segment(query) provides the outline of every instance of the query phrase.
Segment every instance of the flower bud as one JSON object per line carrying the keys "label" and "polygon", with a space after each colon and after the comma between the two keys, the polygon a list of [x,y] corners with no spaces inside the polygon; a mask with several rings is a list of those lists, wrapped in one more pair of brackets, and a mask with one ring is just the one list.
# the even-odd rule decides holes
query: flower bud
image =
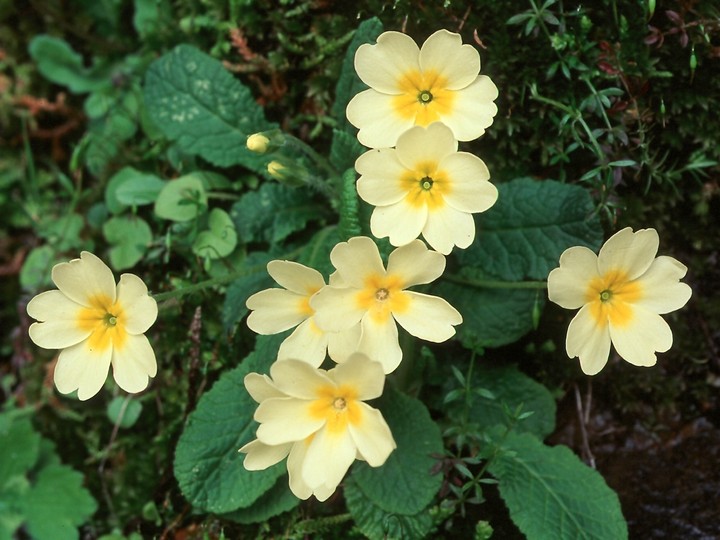
{"label": "flower bud", "polygon": [[277,161],[271,161],[267,167],[268,173],[274,178],[278,180],[284,180],[287,174],[282,171],[287,171],[287,167],[286,167],[281,163]]}
{"label": "flower bud", "polygon": [[264,134],[260,133],[256,133],[248,136],[246,144],[247,147],[250,151],[262,154],[267,151],[270,143],[270,140]]}
{"label": "flower bud", "polygon": [[267,131],[255,133],[248,136],[246,144],[249,150],[260,154],[275,152],[285,144],[286,138],[282,131],[278,129],[272,129]]}
{"label": "flower bud", "polygon": [[296,187],[307,184],[310,180],[310,175],[306,168],[299,163],[289,159],[274,160],[267,164],[267,170],[270,176],[279,182],[291,187]]}

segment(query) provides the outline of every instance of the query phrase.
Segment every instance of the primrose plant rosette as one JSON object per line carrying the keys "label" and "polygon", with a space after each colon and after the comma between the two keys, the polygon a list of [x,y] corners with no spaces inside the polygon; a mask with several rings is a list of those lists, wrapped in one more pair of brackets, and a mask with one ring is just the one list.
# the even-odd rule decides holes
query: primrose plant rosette
{"label": "primrose plant rosette", "polygon": [[410,36],[397,32],[385,32],[379,36],[375,45],[362,44],[355,54],[355,68],[360,79],[370,87],[353,97],[346,109],[347,119],[359,129],[358,138],[361,143],[372,148],[394,147],[400,135],[415,125],[426,126],[438,121],[447,125],[457,140],[468,141],[480,137],[498,112],[494,101],[498,96],[498,89],[486,75],[480,75],[480,55],[470,44],[462,44],[461,35],[440,29],[430,36],[420,49]]}
{"label": "primrose plant rosette", "polygon": [[240,452],[247,453],[243,465],[249,470],[262,470],[286,458],[291,491],[299,498],[306,499],[313,495],[322,502],[332,495],[356,458],[365,460],[372,467],[383,465],[396,445],[389,428],[381,413],[363,402],[382,395],[385,377],[382,366],[360,353],[354,353],[343,363],[328,371],[314,368],[304,361],[289,359],[275,362],[271,368],[271,377],[250,372],[245,378],[245,386],[252,397],[259,404],[254,417],[260,424],[256,434],[257,438],[241,448]]}
{"label": "primrose plant rosette", "polygon": [[442,298],[407,290],[411,286],[430,283],[441,275],[445,267],[445,258],[442,254],[429,250],[422,241],[416,240],[396,249],[390,254],[386,271],[374,240],[366,237],[354,237],[335,246],[329,255],[336,271],[331,280],[331,284],[324,287],[313,296],[310,302],[315,311],[315,320],[319,327],[330,332],[351,331],[359,326],[360,336],[356,350],[381,363],[386,373],[394,371],[403,359],[398,340],[397,323],[415,337],[438,343],[445,341],[455,334],[454,326],[463,322],[460,313]]}
{"label": "primrose plant rosette", "polygon": [[690,299],[692,292],[687,284],[680,282],[687,272],[687,267],[672,257],[664,256],[656,257],[660,239],[655,229],[645,229],[633,232],[631,228],[625,228],[613,235],[602,247],[597,255],[587,248],[578,246],[570,248],[560,256],[560,267],[551,271],[548,277],[548,299],[567,309],[580,309],[569,325],[566,342],[567,355],[579,358],[582,370],[589,375],[597,374],[607,363],[612,343],[620,357],[635,366],[653,366],[657,360],[655,353],[668,351],[673,341],[671,329],[661,315],[680,309]]}
{"label": "primrose plant rosette", "polygon": [[134,393],[144,390],[157,371],[155,354],[147,338],[144,334],[156,320],[158,311],[156,301],[148,295],[147,287],[140,278],[132,274],[122,274],[117,286],[111,270],[96,256],[88,252],[82,252],[80,258],[56,265],[52,270],[52,279],[58,289],[39,294],[28,303],[27,313],[37,321],[29,327],[30,338],[40,347],[48,349],[61,349],[54,372],[54,382],[60,393],[67,394],[77,390],[79,400],[86,400],[95,395],[103,386],[111,364],[114,379],[123,390]]}
{"label": "primrose plant rosette", "polygon": [[472,213],[482,212],[490,208],[498,198],[498,189],[488,181],[490,174],[484,162],[476,156],[465,152],[458,152],[458,144],[449,128],[442,123],[433,123],[427,128],[416,126],[401,135],[397,142],[397,148],[372,149],[359,157],[354,166],[360,175],[356,188],[362,199],[375,206],[371,218],[371,231],[377,237],[389,237],[391,245],[398,246],[406,244],[422,235],[432,248],[446,255],[450,253],[453,247],[466,248],[471,245],[475,237],[475,225]]}

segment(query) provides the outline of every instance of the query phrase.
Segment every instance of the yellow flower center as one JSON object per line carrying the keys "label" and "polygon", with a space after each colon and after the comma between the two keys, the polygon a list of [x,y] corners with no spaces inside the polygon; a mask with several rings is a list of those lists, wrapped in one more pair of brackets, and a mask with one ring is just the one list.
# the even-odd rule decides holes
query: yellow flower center
{"label": "yellow flower center", "polygon": [[445,207],[445,202],[443,196],[451,193],[451,185],[446,172],[438,169],[438,162],[428,161],[419,163],[415,166],[415,170],[406,172],[400,179],[403,190],[407,191],[405,201],[415,208],[425,206],[430,210]]}
{"label": "yellow flower center", "polygon": [[393,98],[393,106],[396,114],[401,117],[414,119],[415,125],[426,126],[452,113],[455,96],[452,90],[447,90],[448,80],[433,70],[423,71],[411,70],[400,75],[398,82],[401,94]]}
{"label": "yellow flower center", "polygon": [[356,426],[362,422],[362,409],[357,398],[358,393],[354,387],[347,385],[343,385],[339,387],[329,386],[320,387],[317,391],[317,398],[310,403],[310,416],[314,419],[325,419],[328,431],[332,434],[338,434],[344,432],[349,424]]}
{"label": "yellow flower center", "polygon": [[120,350],[124,345],[128,336],[125,326],[126,319],[121,304],[117,300],[113,303],[107,295],[99,294],[89,299],[90,306],[80,310],[77,316],[76,324],[80,329],[91,332],[88,341],[88,346],[91,352],[104,352],[109,346]]}
{"label": "yellow flower center", "polygon": [[590,306],[590,311],[597,324],[602,327],[609,323],[616,327],[625,327],[633,322],[634,316],[633,304],[642,298],[642,289],[640,284],[635,281],[628,280],[627,273],[621,270],[614,269],[591,281],[586,292],[586,299]]}
{"label": "yellow flower center", "polygon": [[404,283],[400,277],[395,275],[370,275],[365,280],[365,287],[356,294],[356,305],[361,309],[368,312],[373,321],[380,324],[386,322],[393,312],[401,313],[407,310],[410,300],[407,294],[403,291]]}

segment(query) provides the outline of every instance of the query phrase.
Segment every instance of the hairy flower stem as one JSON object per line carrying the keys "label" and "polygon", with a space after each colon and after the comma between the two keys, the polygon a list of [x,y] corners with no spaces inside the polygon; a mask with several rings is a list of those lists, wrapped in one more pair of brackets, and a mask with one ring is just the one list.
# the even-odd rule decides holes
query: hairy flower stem
{"label": "hairy flower stem", "polygon": [[286,134],[288,144],[295,147],[306,155],[321,169],[330,177],[337,176],[339,173],[329,162],[326,158],[317,152],[309,145],[300,139],[291,135]]}

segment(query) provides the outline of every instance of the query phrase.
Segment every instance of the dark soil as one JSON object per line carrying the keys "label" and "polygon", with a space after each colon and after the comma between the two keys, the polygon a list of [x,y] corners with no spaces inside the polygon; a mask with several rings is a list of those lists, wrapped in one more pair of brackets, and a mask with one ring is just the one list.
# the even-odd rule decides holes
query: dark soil
{"label": "dark soil", "polygon": [[618,493],[625,518],[628,523],[630,539],[705,540],[720,539],[720,429],[705,417],[700,417],[689,423],[666,428],[661,431],[648,429],[639,423],[629,429],[626,421],[620,422],[608,411],[603,411],[598,404],[585,425],[587,444],[583,443],[582,430],[578,428],[579,424],[575,399],[565,399],[561,405],[559,420],[565,419],[548,443],[552,444],[561,443],[571,446],[588,464],[594,463],[609,485]]}

